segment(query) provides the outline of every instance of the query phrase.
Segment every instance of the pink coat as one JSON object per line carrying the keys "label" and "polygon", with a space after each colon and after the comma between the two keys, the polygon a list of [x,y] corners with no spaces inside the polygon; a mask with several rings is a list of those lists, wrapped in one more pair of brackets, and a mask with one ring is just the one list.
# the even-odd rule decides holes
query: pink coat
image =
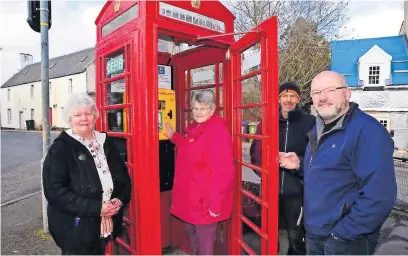
{"label": "pink coat", "polygon": [[[175,132],[171,140],[176,146],[178,150],[177,154],[176,167],[172,195],[172,200],[171,213],[176,216],[185,221],[192,224],[206,224],[215,223],[229,218],[232,213],[234,180],[234,168],[232,150],[232,140],[225,120],[215,113],[210,119],[203,123],[199,124],[194,122],[186,129],[187,133],[186,137]],[[209,210],[216,214],[222,214],[217,217],[213,217],[209,214]]]}

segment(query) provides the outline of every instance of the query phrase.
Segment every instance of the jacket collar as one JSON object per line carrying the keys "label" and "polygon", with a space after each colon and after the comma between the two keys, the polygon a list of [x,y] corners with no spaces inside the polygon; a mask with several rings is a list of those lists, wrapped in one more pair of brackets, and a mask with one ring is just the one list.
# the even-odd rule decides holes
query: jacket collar
{"label": "jacket collar", "polygon": [[329,134],[337,130],[341,130],[345,128],[350,121],[350,119],[354,110],[358,108],[358,104],[353,102],[349,102],[350,106],[348,111],[338,120],[335,126],[329,131],[323,134],[323,129],[324,131],[325,124],[322,118],[318,115],[316,117],[316,124],[315,129],[312,129],[308,134],[309,139],[312,146],[312,148],[316,148],[318,142],[321,138],[324,135]]}
{"label": "jacket collar", "polygon": [[280,104],[279,106],[279,120],[281,121],[285,121],[289,120],[289,122],[291,122],[299,120],[302,113],[302,112],[301,108],[297,105],[296,105],[295,109],[294,109],[288,113],[288,119],[287,119],[283,117],[282,112],[282,108]]}
{"label": "jacket collar", "polygon": [[214,113],[209,119],[202,123],[198,123],[194,120],[186,129],[186,133],[189,138],[193,138],[195,139],[201,136],[204,132],[208,126],[209,125],[220,118],[217,112],[214,112]]}

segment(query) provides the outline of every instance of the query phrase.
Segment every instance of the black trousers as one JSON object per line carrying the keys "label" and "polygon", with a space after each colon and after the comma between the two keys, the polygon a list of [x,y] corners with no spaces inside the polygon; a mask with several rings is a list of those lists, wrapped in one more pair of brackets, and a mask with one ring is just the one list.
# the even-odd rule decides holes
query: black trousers
{"label": "black trousers", "polygon": [[306,255],[305,237],[305,232],[303,222],[303,199],[299,197],[290,197],[280,196],[279,201],[279,229],[283,229],[287,231],[288,235],[289,244],[288,255]]}
{"label": "black trousers", "polygon": [[83,254],[90,255],[105,255],[106,249],[106,247],[111,238],[111,236],[110,236],[106,238],[101,238],[95,246],[92,250],[91,252],[83,253],[74,253],[67,250],[65,250],[61,249],[61,255],[85,255]]}

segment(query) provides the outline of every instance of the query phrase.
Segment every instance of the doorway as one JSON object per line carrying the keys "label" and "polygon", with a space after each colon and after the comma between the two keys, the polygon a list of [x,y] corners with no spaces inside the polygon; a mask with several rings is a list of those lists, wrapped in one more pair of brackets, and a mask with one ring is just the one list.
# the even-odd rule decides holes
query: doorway
{"label": "doorway", "polygon": [[20,111],[19,114],[19,129],[24,129],[25,125],[24,124],[24,115],[23,111]]}

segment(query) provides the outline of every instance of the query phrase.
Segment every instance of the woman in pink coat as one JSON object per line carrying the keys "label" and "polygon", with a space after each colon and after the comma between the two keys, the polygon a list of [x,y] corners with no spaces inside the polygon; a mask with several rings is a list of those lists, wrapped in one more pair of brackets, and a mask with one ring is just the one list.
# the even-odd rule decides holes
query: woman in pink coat
{"label": "woman in pink coat", "polygon": [[192,254],[213,255],[214,241],[217,223],[227,219],[231,216],[233,200],[233,191],[234,169],[232,151],[232,140],[225,120],[215,113],[215,94],[209,89],[196,92],[193,96],[191,102],[194,122],[187,127],[185,136],[175,133],[171,125],[166,124],[167,135],[176,146],[178,150],[176,164],[176,168],[172,193],[172,200],[171,213],[185,222],[187,234],[189,238]]}

